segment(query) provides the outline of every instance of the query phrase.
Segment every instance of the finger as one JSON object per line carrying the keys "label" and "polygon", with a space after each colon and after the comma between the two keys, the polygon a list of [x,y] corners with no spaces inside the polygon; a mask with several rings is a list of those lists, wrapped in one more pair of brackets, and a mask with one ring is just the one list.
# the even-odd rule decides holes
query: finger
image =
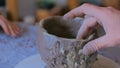
{"label": "finger", "polygon": [[11,24],[12,30],[17,37],[18,32],[15,25],[13,24]]}
{"label": "finger", "polygon": [[20,32],[19,31],[19,29],[17,25],[16,24],[12,24],[12,26],[16,33]]}
{"label": "finger", "polygon": [[15,30],[12,24],[8,24],[7,22],[8,27],[10,31],[10,33],[13,37],[17,37],[16,36]]}
{"label": "finger", "polygon": [[18,31],[19,33],[19,28],[16,24],[15,26],[17,32]]}
{"label": "finger", "polygon": [[68,20],[66,19],[71,19],[77,17],[83,16],[85,14],[82,10],[82,8],[81,10],[79,6],[78,8],[76,8],[72,10],[63,16],[63,19]]}
{"label": "finger", "polygon": [[13,23],[13,28],[14,32],[16,35],[16,37],[19,33],[19,28],[14,24]]}
{"label": "finger", "polygon": [[2,16],[1,18],[5,21],[3,22],[9,23],[7,24],[12,24],[14,26],[17,31],[19,31],[19,28],[14,24],[10,22]]}
{"label": "finger", "polygon": [[90,4],[83,4],[83,5],[79,7],[72,10],[66,14],[65,14],[63,18],[66,19],[70,19],[76,17],[81,16],[85,14],[86,15],[97,17],[101,16],[100,17],[104,14],[102,14],[103,10],[102,12],[102,7],[100,7]]}
{"label": "finger", "polygon": [[19,28],[17,24],[15,23],[13,23],[13,24],[17,31],[19,31]]}
{"label": "finger", "polygon": [[19,33],[15,30],[17,29],[13,26],[15,25],[13,24],[6,19],[2,16],[1,17],[1,18],[5,23],[8,28],[9,32],[9,35],[11,35],[15,37],[17,34],[15,33]]}
{"label": "finger", "polygon": [[14,36],[14,34],[13,30],[11,26],[11,24],[7,24],[10,31],[10,35]]}
{"label": "finger", "polygon": [[[3,30],[4,30],[6,34],[9,33],[8,35],[11,35],[11,31],[10,32],[9,25],[8,24],[9,22],[3,16],[0,16],[1,19],[2,19],[3,23],[0,25],[3,26]],[[6,32],[7,32],[7,33]]]}
{"label": "finger", "polygon": [[89,42],[85,45],[83,49],[83,53],[86,55],[90,55],[91,53],[95,53],[94,52],[104,48],[112,47],[117,43],[114,43],[114,40],[116,39],[112,38],[110,37],[112,36],[105,36],[107,35],[103,36],[99,38]]}
{"label": "finger", "polygon": [[95,28],[98,24],[97,21],[97,19],[93,17],[86,17],[88,18],[84,18],[86,19],[84,20],[82,25],[81,26],[79,31],[77,35],[77,39],[85,39],[85,37],[91,33]]}
{"label": "finger", "polygon": [[12,28],[11,32],[12,30],[14,34],[13,33],[13,37],[16,37],[19,33],[20,32],[16,29],[16,25],[12,24],[11,28],[12,26]]}
{"label": "finger", "polygon": [[0,25],[3,29],[4,32],[8,35],[10,35],[10,31],[6,23],[3,22],[5,21],[0,20]]}

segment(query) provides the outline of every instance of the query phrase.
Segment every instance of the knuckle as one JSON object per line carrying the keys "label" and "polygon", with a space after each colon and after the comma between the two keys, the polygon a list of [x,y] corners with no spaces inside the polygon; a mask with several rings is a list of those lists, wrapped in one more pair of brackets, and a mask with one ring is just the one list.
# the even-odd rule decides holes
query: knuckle
{"label": "knuckle", "polygon": [[81,5],[82,7],[89,6],[91,4],[87,3],[85,3]]}
{"label": "knuckle", "polygon": [[105,9],[106,13],[111,13],[109,14],[114,13],[114,11],[113,7],[108,7],[106,8]]}
{"label": "knuckle", "polygon": [[88,3],[84,3],[83,6],[88,5]]}
{"label": "knuckle", "polygon": [[111,6],[109,6],[106,8],[113,9],[113,7]]}

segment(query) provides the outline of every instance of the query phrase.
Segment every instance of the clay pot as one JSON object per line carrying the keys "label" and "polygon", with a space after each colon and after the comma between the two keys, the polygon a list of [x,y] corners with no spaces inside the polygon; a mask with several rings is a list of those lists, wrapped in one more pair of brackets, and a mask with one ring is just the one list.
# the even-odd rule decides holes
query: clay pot
{"label": "clay pot", "polygon": [[[110,60],[104,59],[104,57],[99,56],[98,57],[96,53],[93,53],[93,54],[89,56],[84,56],[86,55],[82,54],[82,49],[85,44],[89,41],[95,38],[95,33],[93,33],[85,39],[81,39],[79,40],[75,39],[81,24],[80,22],[82,22],[82,19],[72,20],[63,20],[62,17],[58,16],[54,16],[56,17],[51,17],[45,18],[45,19],[41,21],[39,26],[37,26],[37,30],[38,44],[39,51],[42,59],[46,64],[46,67],[44,68],[118,68],[119,65],[118,65],[114,62]],[[103,61],[102,63],[101,59],[107,61]],[[106,64],[109,63],[110,65]],[[96,60],[97,59],[99,60]]]}

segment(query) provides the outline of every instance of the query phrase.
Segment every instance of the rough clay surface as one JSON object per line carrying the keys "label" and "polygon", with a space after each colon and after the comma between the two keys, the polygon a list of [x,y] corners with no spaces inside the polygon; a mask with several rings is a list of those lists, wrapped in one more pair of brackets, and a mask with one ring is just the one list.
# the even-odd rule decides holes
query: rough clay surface
{"label": "rough clay surface", "polygon": [[[78,40],[75,39],[76,35],[80,27],[80,22],[76,22],[72,20],[68,21],[62,19],[62,17],[50,17],[48,18],[47,18],[40,23],[42,27],[41,29],[42,29],[47,32],[40,32],[38,33],[39,39],[39,47],[41,56],[43,60],[47,63],[46,68],[90,68],[92,63],[96,61],[97,59],[97,53],[92,54],[89,56],[83,55],[82,53],[82,49],[85,44],[86,43],[91,40],[95,37],[95,34],[90,35],[89,37],[83,40],[82,39],[78,41]],[[38,31],[40,31],[39,29]],[[73,37],[74,39],[72,39]]]}

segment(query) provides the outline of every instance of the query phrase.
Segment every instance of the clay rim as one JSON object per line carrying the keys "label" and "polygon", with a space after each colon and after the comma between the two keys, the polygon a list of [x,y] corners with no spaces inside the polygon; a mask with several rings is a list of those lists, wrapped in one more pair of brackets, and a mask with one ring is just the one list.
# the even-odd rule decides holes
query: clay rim
{"label": "clay rim", "polygon": [[[69,20],[67,21],[67,20],[64,20],[62,19],[62,16],[51,16],[41,20],[40,23],[39,23],[40,25],[42,27],[45,34],[50,36],[56,36],[56,37],[62,38],[62,39],[77,40],[77,39],[75,39],[76,38],[76,36],[73,37],[64,37],[64,36],[55,35],[55,34],[48,32],[48,28],[47,29],[45,28],[46,25],[49,26],[50,29],[52,26],[50,23],[52,23],[53,24],[54,23],[55,24],[56,22],[50,22],[49,20],[52,20],[53,18],[56,18],[57,19],[57,18],[61,18],[65,23],[64,23],[65,25],[62,24],[62,26],[68,27],[69,28],[69,27],[73,27],[74,24],[73,22],[76,22],[72,20]],[[72,23],[73,25],[70,25],[69,22]],[[76,30],[76,34],[77,34],[78,30]],[[86,40],[86,39],[82,39],[82,40]],[[68,31],[69,33],[66,34],[69,34],[70,32]],[[48,20],[47,23],[46,20]],[[57,25],[59,24],[57,23]],[[80,23],[78,23],[79,25]],[[79,26],[79,28],[81,27]],[[49,22],[48,21],[49,21]],[[76,23],[75,23],[76,24]],[[50,24],[50,25],[49,25]],[[60,24],[61,25],[61,24]],[[56,27],[56,26],[55,26]],[[54,27],[53,27],[54,28]],[[75,35],[75,34],[74,34]],[[78,41],[79,41],[79,40]]]}

